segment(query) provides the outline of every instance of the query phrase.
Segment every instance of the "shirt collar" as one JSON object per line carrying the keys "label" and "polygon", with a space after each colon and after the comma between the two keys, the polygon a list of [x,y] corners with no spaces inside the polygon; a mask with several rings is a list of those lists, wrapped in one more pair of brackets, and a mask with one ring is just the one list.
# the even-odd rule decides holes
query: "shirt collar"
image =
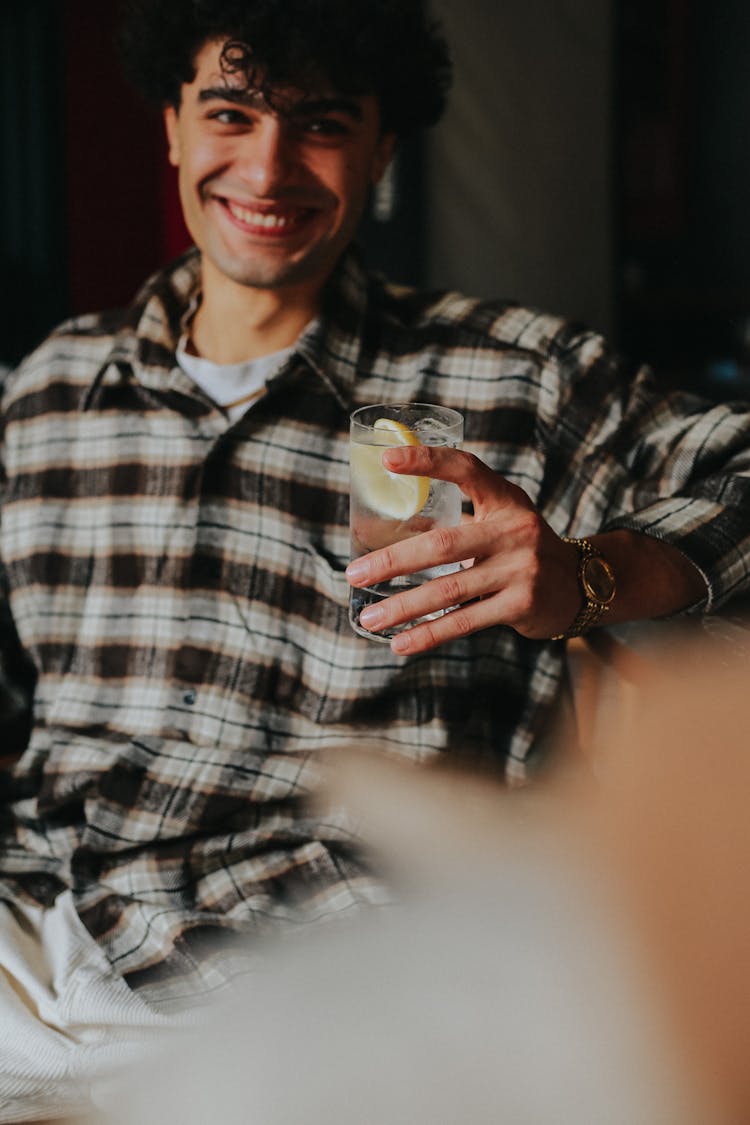
{"label": "shirt collar", "polygon": [[368,281],[358,248],[351,248],[340,261],[329,282],[324,293],[320,317],[315,330],[302,336],[296,348],[344,408],[348,408],[351,403],[361,357],[368,297]]}
{"label": "shirt collar", "polygon": [[[139,293],[116,334],[106,359],[85,392],[81,408],[87,409],[95,405],[100,389],[134,379],[152,391],[191,390],[192,383],[176,363],[175,354],[180,339],[200,300],[200,254],[193,248],[176,262],[149,279]],[[357,248],[351,248],[339,262],[325,289],[320,316],[300,338],[295,349],[345,409],[351,403],[362,347],[363,329],[367,305],[367,277]],[[272,382],[284,377],[284,369]]]}

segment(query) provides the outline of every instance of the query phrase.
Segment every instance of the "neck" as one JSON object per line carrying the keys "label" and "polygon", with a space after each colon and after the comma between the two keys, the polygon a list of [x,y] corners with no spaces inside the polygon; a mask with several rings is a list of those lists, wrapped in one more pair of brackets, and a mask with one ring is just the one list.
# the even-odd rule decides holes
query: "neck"
{"label": "neck", "polygon": [[259,289],[240,285],[222,276],[216,276],[204,263],[202,300],[192,324],[192,343],[198,355],[218,364],[234,364],[261,357],[293,345],[309,322],[317,315],[321,292],[307,288]]}

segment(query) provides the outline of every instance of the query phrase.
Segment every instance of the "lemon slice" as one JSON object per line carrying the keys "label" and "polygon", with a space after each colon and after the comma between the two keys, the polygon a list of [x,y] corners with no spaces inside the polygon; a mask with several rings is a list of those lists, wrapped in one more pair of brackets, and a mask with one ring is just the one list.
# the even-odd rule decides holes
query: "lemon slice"
{"label": "lemon slice", "polygon": [[391,519],[406,520],[417,514],[428,501],[430,486],[430,478],[392,473],[382,465],[382,456],[385,448],[401,445],[417,446],[422,444],[414,432],[398,421],[387,418],[379,418],[373,424],[374,430],[383,432],[383,443],[378,445],[352,444],[350,452],[352,480],[352,486],[361,502],[379,515]]}

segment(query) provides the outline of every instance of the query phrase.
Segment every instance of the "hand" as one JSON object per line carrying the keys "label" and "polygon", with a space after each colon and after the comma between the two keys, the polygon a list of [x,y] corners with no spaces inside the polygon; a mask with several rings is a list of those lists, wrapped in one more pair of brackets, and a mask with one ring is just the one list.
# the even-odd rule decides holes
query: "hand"
{"label": "hand", "polygon": [[493,625],[508,625],[527,638],[544,639],[567,630],[582,605],[577,576],[578,560],[576,548],[560,539],[540,516],[526,494],[469,453],[440,447],[419,446],[385,450],[382,464],[392,472],[420,475],[454,482],[473,503],[474,515],[454,528],[436,528],[363,556],[351,564],[346,573],[351,585],[364,586],[439,565],[461,562],[464,568],[387,599],[363,612],[360,623],[374,632],[455,606],[452,612],[402,632],[390,642],[393,652],[414,654]]}

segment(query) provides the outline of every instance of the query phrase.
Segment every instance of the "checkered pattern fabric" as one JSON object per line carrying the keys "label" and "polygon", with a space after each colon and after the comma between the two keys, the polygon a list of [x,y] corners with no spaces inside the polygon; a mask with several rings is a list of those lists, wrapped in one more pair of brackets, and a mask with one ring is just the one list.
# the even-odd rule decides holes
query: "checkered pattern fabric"
{"label": "checkered pattern fabric", "polygon": [[456,408],[466,416],[465,446],[526,491],[558,533],[584,535],[617,526],[645,531],[679,546],[706,577],[706,610],[747,586],[750,554],[750,416],[731,405],[710,409],[686,396],[655,398],[647,374],[615,359],[596,334],[514,305],[392,289],[365,273],[355,253],[346,256],[328,287],[321,319],[302,338],[261,401],[233,425],[174,362],[182,322],[199,286],[199,259],[194,251],[151,281],[125,314],[84,317],[64,325],[6,381],[3,406],[1,559],[13,623],[36,674],[33,732],[26,752],[2,776],[2,898],[51,902],[62,888],[71,888],[79,915],[122,975],[136,988],[212,987],[215,950],[305,919],[320,919],[387,897],[344,814],[324,815],[306,800],[315,786],[321,751],[365,738],[411,760],[427,761],[449,749],[495,761],[512,781],[523,781],[542,747],[563,679],[563,646],[524,640],[508,628],[494,628],[415,658],[403,658],[352,633],[347,621],[348,501],[348,414],[363,403],[424,400]]}

